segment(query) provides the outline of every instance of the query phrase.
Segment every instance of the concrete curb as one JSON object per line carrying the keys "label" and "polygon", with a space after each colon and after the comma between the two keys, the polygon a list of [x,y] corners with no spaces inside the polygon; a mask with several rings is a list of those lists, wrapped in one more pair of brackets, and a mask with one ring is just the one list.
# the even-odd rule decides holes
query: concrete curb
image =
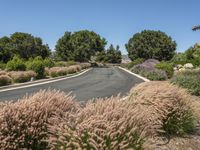
{"label": "concrete curb", "polygon": [[49,79],[45,79],[41,81],[41,80],[34,81],[25,83],[15,84],[17,85],[12,85],[8,86],[0,87],[0,92],[10,91],[12,90],[21,89],[34,86],[46,84],[55,82],[64,80],[80,76],[85,73],[91,70],[91,68],[89,69],[87,69],[81,72],[74,74],[72,74],[69,76],[70,75],[66,76],[58,77]]}
{"label": "concrete curb", "polygon": [[146,82],[150,82],[150,80],[146,78],[132,72],[131,71],[121,67],[117,67],[129,73],[130,74],[131,74],[145,81]]}

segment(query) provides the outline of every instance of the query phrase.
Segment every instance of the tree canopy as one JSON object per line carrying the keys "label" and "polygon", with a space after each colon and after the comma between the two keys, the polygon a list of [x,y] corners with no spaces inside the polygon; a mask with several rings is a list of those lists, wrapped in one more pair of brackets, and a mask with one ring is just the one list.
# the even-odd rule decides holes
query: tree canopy
{"label": "tree canopy", "polygon": [[97,53],[96,57],[96,61],[102,62],[113,63],[121,63],[122,57],[121,50],[120,52],[119,47],[117,44],[116,48],[111,44],[109,48],[108,47],[107,51],[104,51]]}
{"label": "tree canopy", "polygon": [[57,42],[56,46],[56,50],[57,56],[63,60],[68,60],[66,61],[72,60],[81,62],[88,61],[90,60],[91,56],[93,56],[97,53],[95,52],[100,52],[104,50],[106,43],[107,43],[105,39],[100,37],[101,36],[92,31],[84,30],[76,32],[73,33],[69,32],[65,32],[64,36],[61,37]]}
{"label": "tree canopy", "polygon": [[44,58],[50,55],[50,50],[48,46],[49,45],[44,45],[41,38],[35,37],[30,34],[26,33],[18,32],[16,32],[9,37],[4,37],[0,38],[0,61],[6,62],[11,59],[14,55],[18,55],[22,58],[28,60],[28,58],[33,57],[40,56],[43,58]]}
{"label": "tree canopy", "polygon": [[147,30],[145,30],[140,33],[137,33],[131,38],[130,39],[126,45],[126,48],[128,52],[129,58],[132,60],[134,60],[138,58],[150,59],[151,58],[161,60],[169,60],[174,56],[176,48],[177,45],[175,41],[171,40],[173,39],[167,35],[163,32],[159,31]]}

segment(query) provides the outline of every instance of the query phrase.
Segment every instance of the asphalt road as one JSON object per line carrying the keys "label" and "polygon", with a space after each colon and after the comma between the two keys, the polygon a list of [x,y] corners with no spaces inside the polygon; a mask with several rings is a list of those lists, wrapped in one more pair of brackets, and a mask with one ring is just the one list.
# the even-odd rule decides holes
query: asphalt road
{"label": "asphalt road", "polygon": [[42,89],[55,89],[66,92],[66,93],[71,92],[75,96],[78,101],[84,101],[95,98],[102,97],[109,97],[113,95],[118,95],[119,93],[123,96],[127,94],[133,86],[139,83],[143,82],[144,81],[118,68],[114,67],[110,68],[94,68],[80,76],[51,83],[47,83],[42,85],[38,85],[26,88],[18,89],[13,90],[9,91],[0,92],[0,101],[9,100],[16,100],[21,98],[27,94],[31,94],[37,92]]}

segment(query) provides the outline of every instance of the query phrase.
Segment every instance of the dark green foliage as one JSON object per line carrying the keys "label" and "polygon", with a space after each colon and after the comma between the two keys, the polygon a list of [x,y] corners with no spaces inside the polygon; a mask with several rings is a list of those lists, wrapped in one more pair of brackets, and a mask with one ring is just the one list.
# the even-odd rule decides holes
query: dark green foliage
{"label": "dark green foliage", "polygon": [[5,36],[5,37],[0,38],[0,61],[4,62],[4,63],[9,61],[13,56],[14,55],[11,50],[12,46],[11,43],[11,39]]}
{"label": "dark green foliage", "polygon": [[169,79],[170,78],[172,77],[174,72],[173,65],[174,64],[166,62],[162,62],[158,64],[157,63],[155,67],[158,69],[165,71]]}
{"label": "dark green foliage", "polygon": [[96,55],[96,61],[99,62],[114,63],[121,63],[122,57],[121,50],[120,52],[119,47],[118,45],[115,49],[114,46],[111,44],[107,51],[98,52]]}
{"label": "dark green foliage", "polygon": [[13,59],[8,62],[6,66],[6,70],[11,71],[22,71],[26,70],[26,66],[23,60],[18,56],[14,56]]}
{"label": "dark green foliage", "polygon": [[173,83],[184,88],[188,89],[189,92],[194,95],[199,96],[200,96],[200,71],[191,71],[193,70],[189,71],[180,72],[176,74],[175,74],[171,81]]}
{"label": "dark green foliage", "polygon": [[119,50],[119,46],[116,47],[116,50],[112,44],[111,44],[106,53],[105,62],[112,63],[121,63],[122,55],[121,56],[121,51]]}
{"label": "dark green foliage", "polygon": [[76,32],[73,33],[73,34],[69,32],[65,32],[64,36],[59,39],[56,45],[56,50],[57,56],[63,60],[70,61],[68,60],[72,60],[82,62],[86,62],[90,60],[91,56],[94,56],[96,52],[101,51],[103,51],[106,44],[106,40],[105,39],[100,37],[99,35],[92,31],[84,30]]}
{"label": "dark green foliage", "polygon": [[194,116],[192,112],[188,110],[184,110],[182,113],[178,112],[172,112],[168,115],[167,120],[162,121],[164,122],[163,127],[164,131],[169,135],[173,135],[182,136],[185,134],[193,132],[195,128],[195,120]]}
{"label": "dark green foliage", "polygon": [[37,57],[33,59],[31,59],[29,60],[26,65],[27,65],[27,69],[29,70],[33,70],[36,74],[37,72],[37,74],[36,78],[39,79],[46,77],[45,76],[45,66],[42,58],[41,57]]}
{"label": "dark green foliage", "polygon": [[133,62],[128,63],[127,68],[130,69],[134,66],[143,62],[144,62],[144,59],[142,58],[138,58],[132,61]]}
{"label": "dark green foliage", "polygon": [[176,48],[176,42],[171,40],[173,39],[172,38],[168,36],[163,32],[159,31],[147,30],[145,30],[140,33],[136,33],[128,42],[126,45],[126,50],[127,48],[128,54],[130,59],[134,60],[138,58],[150,59],[151,58],[159,60],[169,60],[174,56]]}
{"label": "dark green foliage", "polygon": [[18,32],[13,33],[10,38],[8,37],[6,37],[0,38],[0,61],[6,62],[11,59],[14,55],[18,55],[22,58],[27,60],[31,57],[42,56],[40,57],[44,58],[50,55],[50,50],[48,46],[49,45],[44,45],[41,38],[35,37],[30,34]]}

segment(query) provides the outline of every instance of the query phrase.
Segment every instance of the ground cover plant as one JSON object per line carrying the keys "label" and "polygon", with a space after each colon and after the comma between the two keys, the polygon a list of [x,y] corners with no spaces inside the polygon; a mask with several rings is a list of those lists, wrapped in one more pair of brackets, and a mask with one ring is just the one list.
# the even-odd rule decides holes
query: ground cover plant
{"label": "ground cover plant", "polygon": [[179,72],[176,73],[171,80],[171,82],[181,87],[188,89],[189,92],[194,95],[199,96],[200,96],[200,70],[198,69],[194,70],[187,70]]}
{"label": "ground cover plant", "polygon": [[140,75],[145,77],[151,80],[166,80],[167,78],[167,76],[166,71],[159,69],[156,68],[156,65],[159,64],[159,61],[158,61],[154,59],[149,59],[143,62],[144,63],[138,64],[136,65],[131,68],[131,71],[137,74],[141,74]]}
{"label": "ground cover plant", "polygon": [[32,96],[28,96],[17,102],[13,103],[0,103],[0,148],[3,149],[57,149],[132,149],[141,150],[150,137],[163,136],[169,135],[172,136],[181,136],[192,132],[195,128],[196,122],[199,112],[199,108],[194,105],[193,97],[189,95],[186,91],[176,86],[172,85],[168,82],[156,82],[147,82],[139,85],[132,89],[127,100],[121,100],[120,96],[103,99],[99,99],[87,102],[85,105],[81,105],[70,96],[58,91],[41,91]]}

